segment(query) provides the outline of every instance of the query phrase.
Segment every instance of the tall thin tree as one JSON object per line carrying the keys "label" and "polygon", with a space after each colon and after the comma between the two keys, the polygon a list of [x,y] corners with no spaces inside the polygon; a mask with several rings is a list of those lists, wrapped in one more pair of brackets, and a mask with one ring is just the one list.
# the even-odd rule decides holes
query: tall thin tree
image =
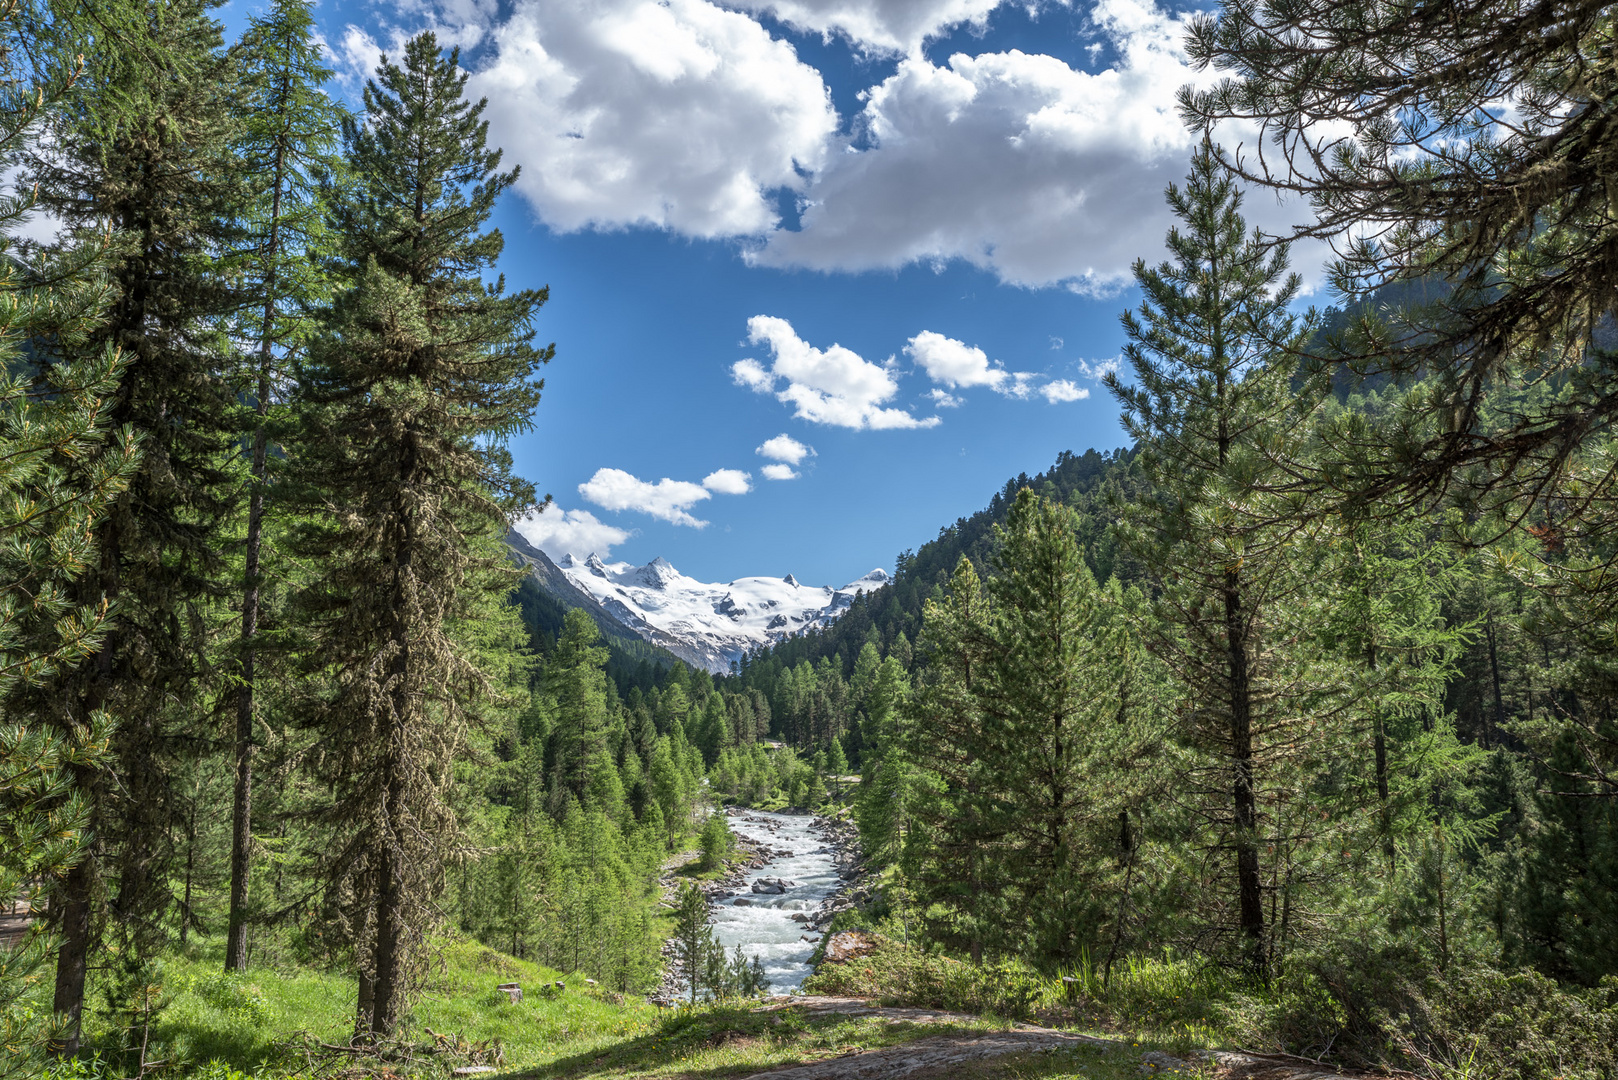
{"label": "tall thin tree", "polygon": [[1260,809],[1261,776],[1270,735],[1287,722],[1288,696],[1303,686],[1288,673],[1282,653],[1288,634],[1276,625],[1289,591],[1301,580],[1287,552],[1288,531],[1263,526],[1240,510],[1244,492],[1272,465],[1260,442],[1285,426],[1294,404],[1292,357],[1313,328],[1287,311],[1301,284],[1296,275],[1286,276],[1286,249],[1270,249],[1245,229],[1237,186],[1221,172],[1213,145],[1205,142],[1195,155],[1184,187],[1169,185],[1166,200],[1183,223],[1166,236],[1172,259],[1152,268],[1138,260],[1133,272],[1145,296],[1139,312],[1122,315],[1132,385],[1113,372],[1106,383],[1122,404],[1124,427],[1141,442],[1143,467],[1153,486],[1149,497],[1119,504],[1121,540],[1148,568],[1160,586],[1156,617],[1149,625],[1184,686],[1185,732],[1190,741],[1215,757],[1224,807],[1211,802],[1205,812],[1216,827],[1215,845],[1233,853],[1237,928],[1246,965],[1262,974],[1269,967],[1261,854],[1266,844]]}
{"label": "tall thin tree", "polygon": [[320,89],[331,77],[314,39],[310,0],[277,0],[268,14],[255,18],[241,45],[245,93],[242,155],[249,174],[256,178],[248,215],[245,260],[257,304],[248,309],[256,345],[243,567],[243,581],[235,708],[233,809],[228,927],[224,962],[227,970],[246,970],[248,951],[248,911],[251,864],[256,695],[259,667],[270,409],[290,377],[289,364],[312,331],[312,313],[326,293],[323,259],[328,242],[318,177],[334,168],[342,113]]}

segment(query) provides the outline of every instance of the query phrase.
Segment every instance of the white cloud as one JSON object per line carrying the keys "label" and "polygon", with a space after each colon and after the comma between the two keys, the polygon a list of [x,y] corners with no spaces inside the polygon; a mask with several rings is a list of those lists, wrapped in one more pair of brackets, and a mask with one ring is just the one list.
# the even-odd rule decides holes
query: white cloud
{"label": "white cloud", "polygon": [[740,495],[747,494],[751,489],[751,477],[747,471],[726,468],[715,471],[703,479],[702,486],[710,491],[721,494]]}
{"label": "white cloud", "polygon": [[762,467],[761,471],[767,479],[779,481],[796,479],[799,475],[789,464],[770,464]]}
{"label": "white cloud", "polygon": [[794,27],[824,35],[842,34],[866,51],[914,53],[926,39],[965,22],[981,25],[1002,0],[733,0],[736,7],[770,14]]}
{"label": "white cloud", "polygon": [[708,523],[696,518],[687,511],[690,507],[711,497],[709,490],[698,484],[664,478],[655,483],[644,481],[623,470],[602,467],[577,489],[587,500],[604,509],[617,511],[634,510],[674,524],[702,528]]}
{"label": "white cloud", "polygon": [[1086,378],[1099,381],[1109,374],[1118,371],[1121,363],[1121,357],[1117,356],[1108,359],[1095,361],[1094,363],[1082,360],[1078,362],[1079,373]]}
{"label": "white cloud", "polygon": [[786,386],[774,394],[780,402],[794,406],[796,416],[810,422],[856,429],[899,429],[932,427],[940,423],[939,417],[918,418],[901,409],[883,406],[895,396],[899,387],[890,366],[877,366],[836,343],[822,351],[804,342],[785,319],[760,315],[748,320],[750,342],[769,345],[774,359],[769,369],[749,357],[731,366],[735,382],[758,392],[771,392],[782,379]]}
{"label": "white cloud", "polygon": [[936,408],[955,408],[963,404],[963,400],[942,389],[934,388],[929,395]]}
{"label": "white cloud", "polygon": [[917,362],[933,381],[951,389],[986,386],[1006,393],[1017,381],[1012,373],[990,362],[984,350],[931,331],[923,331],[910,339],[903,351]]}
{"label": "white cloud", "polygon": [[1079,386],[1070,380],[1062,379],[1056,379],[1040,387],[1039,392],[1052,404],[1063,403],[1086,399],[1090,396],[1090,389]]}
{"label": "white cloud", "polygon": [[[1135,257],[1157,258],[1172,217],[1161,194],[1167,183],[1183,178],[1194,140],[1177,115],[1176,91],[1186,83],[1204,83],[1216,75],[1193,71],[1182,50],[1186,16],[1169,14],[1149,0],[1098,0],[1091,9],[1092,21],[1120,57],[1114,67],[1094,73],[1076,69],[1053,57],[1016,51],[954,56],[940,66],[910,55],[888,79],[868,90],[855,126],[866,135],[864,148],[831,156],[810,184],[799,231],[774,230],[748,253],[757,264],[854,271],[963,259],[1022,286],[1066,283],[1082,291],[1105,292],[1125,284]],[[1299,214],[1255,198],[1246,209],[1278,225]]]}
{"label": "white cloud", "polygon": [[513,522],[513,529],[553,559],[559,559],[568,554],[585,557],[594,552],[606,558],[613,547],[626,541],[631,533],[600,521],[587,510],[566,511],[553,504],[542,511],[531,510]]}
{"label": "white cloud", "polygon": [[520,0],[510,18],[492,32],[493,61],[473,75],[468,91],[489,97],[490,142],[523,167],[517,186],[547,224],[562,231],[647,225],[701,237],[759,235],[778,224],[772,191],[804,188],[804,173],[822,168],[839,121],[819,72],[799,60],[791,44],[773,39],[751,16],[704,0]]}
{"label": "white cloud", "polygon": [[815,450],[784,433],[766,441],[756,448],[756,453],[769,459],[794,465],[801,463],[807,456],[815,456]]}

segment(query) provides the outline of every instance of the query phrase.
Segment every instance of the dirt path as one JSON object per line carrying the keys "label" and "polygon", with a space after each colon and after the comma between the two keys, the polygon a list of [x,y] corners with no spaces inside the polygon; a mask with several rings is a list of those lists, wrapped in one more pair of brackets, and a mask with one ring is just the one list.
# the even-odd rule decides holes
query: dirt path
{"label": "dirt path", "polygon": [[[746,1080],[883,1080],[921,1074],[947,1076],[952,1068],[1005,1055],[1081,1046],[1106,1052],[1139,1053],[1124,1042],[1018,1023],[1006,1031],[961,1033],[926,1037],[903,1045],[799,1065],[783,1067],[752,1075]],[[1211,1059],[1222,1080],[1341,1080],[1347,1075],[1300,1059],[1222,1051],[1202,1052],[1200,1061],[1186,1060],[1153,1050],[1140,1055],[1142,1075],[1164,1075],[1192,1069]],[[978,1017],[936,1010],[879,1007],[859,998],[803,996],[770,1000],[757,1011],[797,1008],[811,1016],[839,1015],[882,1018],[894,1023],[954,1024],[976,1022]]]}

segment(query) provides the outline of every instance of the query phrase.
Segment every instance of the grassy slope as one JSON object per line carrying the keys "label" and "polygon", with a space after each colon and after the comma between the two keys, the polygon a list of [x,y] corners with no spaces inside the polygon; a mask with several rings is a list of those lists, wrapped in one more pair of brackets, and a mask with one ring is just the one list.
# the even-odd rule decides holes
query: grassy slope
{"label": "grassy slope", "polygon": [[[922,1024],[867,1017],[807,1016],[797,1010],[755,1011],[750,1005],[720,1004],[660,1011],[634,995],[622,996],[465,940],[446,946],[411,1020],[409,1040],[424,1052],[439,1034],[462,1046],[500,1042],[505,1058],[500,1073],[544,1080],[645,1077],[740,1078],[766,1069],[889,1047],[927,1036],[1001,1029],[1008,1024],[991,1016],[958,1025]],[[327,1077],[351,1064],[344,1056],[306,1053],[316,1042],[344,1043],[350,1030],[354,991],[351,979],[317,970],[256,968],[237,978],[221,975],[221,942],[205,939],[164,960],[162,976],[169,1003],[152,1033],[154,1054],[176,1064],[156,1075],[174,1077],[205,1073],[213,1080],[241,1080],[240,1073]],[[950,1072],[960,1076],[1047,1078],[1082,1075],[1097,1080],[1121,1080],[1139,1075],[1139,1060],[1132,1055],[1097,1056],[1091,1050],[1019,1056]],[[404,1073],[438,1077],[474,1058],[452,1052],[424,1055]],[[58,1080],[108,1080],[117,1073],[92,1066],[60,1071]],[[510,980],[525,985],[525,1001],[513,1004],[494,987]],[[562,978],[567,990],[549,996],[537,989]],[[91,1036],[106,1036],[106,1021],[91,1023]],[[211,1060],[231,1067],[205,1069]]]}

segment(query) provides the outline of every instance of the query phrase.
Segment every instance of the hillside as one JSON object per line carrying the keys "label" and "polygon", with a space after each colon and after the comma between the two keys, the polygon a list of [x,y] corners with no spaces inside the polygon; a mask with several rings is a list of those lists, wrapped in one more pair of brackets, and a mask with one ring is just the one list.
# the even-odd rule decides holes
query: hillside
{"label": "hillside", "polygon": [[743,668],[764,661],[790,668],[805,660],[816,664],[823,658],[836,658],[845,678],[852,676],[855,660],[866,641],[875,640],[886,655],[901,635],[912,644],[919,629],[924,601],[949,577],[962,556],[969,557],[982,573],[992,555],[994,526],[1003,521],[1018,491],[1026,487],[1075,509],[1079,517],[1080,538],[1092,571],[1102,581],[1116,575],[1128,582],[1138,577],[1138,569],[1121,562],[1106,533],[1109,492],[1134,493],[1141,485],[1133,450],[1089,451],[1079,454],[1063,451],[1049,469],[1030,478],[1025,472],[1011,479],[990,498],[985,508],[941,528],[937,537],[896,557],[896,572],[888,584],[857,599],[837,622],[782,642],[752,655]]}
{"label": "hillside", "polygon": [[542,655],[548,653],[561,633],[567,610],[583,609],[597,625],[609,654],[606,671],[622,695],[633,685],[646,692],[657,682],[657,673],[684,659],[660,644],[648,642],[596,603],[594,599],[574,587],[563,572],[546,555],[513,530],[508,532],[506,541],[514,559],[529,570],[514,595],[529,633],[532,647]]}

